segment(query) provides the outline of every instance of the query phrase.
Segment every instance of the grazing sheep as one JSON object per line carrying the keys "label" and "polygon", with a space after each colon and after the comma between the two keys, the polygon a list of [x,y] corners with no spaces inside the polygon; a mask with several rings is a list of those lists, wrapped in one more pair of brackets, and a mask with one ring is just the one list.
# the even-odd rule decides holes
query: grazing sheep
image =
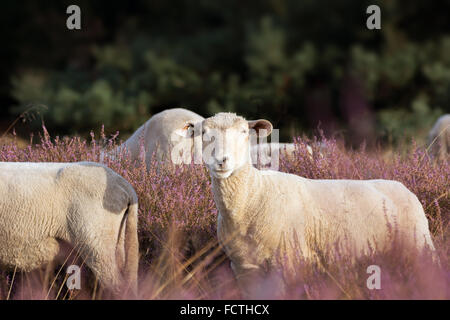
{"label": "grazing sheep", "polygon": [[370,248],[387,249],[392,242],[392,228],[405,245],[411,246],[414,250],[428,247],[434,249],[424,211],[417,197],[399,182],[384,180],[313,180],[290,174],[269,170],[259,170],[250,164],[249,129],[272,131],[272,126],[268,120],[247,121],[243,118],[231,113],[220,113],[206,119],[202,122],[203,148],[203,158],[211,175],[214,200],[219,212],[217,229],[219,241],[231,261],[231,266],[240,285],[246,295],[255,275],[264,275],[266,268],[277,267],[277,254],[280,249],[287,258],[300,251],[306,260],[316,261],[324,250],[336,244],[346,244],[342,247],[352,258],[368,252]]}
{"label": "grazing sheep", "polygon": [[127,140],[112,153],[115,154],[119,153],[125,149],[128,153],[132,161],[138,161],[141,149],[142,142],[145,150],[145,161],[148,168],[154,153],[157,160],[166,159],[171,159],[174,164],[191,163],[192,157],[194,150],[194,125],[201,122],[204,118],[194,112],[181,108],[168,109],[154,115],[146,122]]}
{"label": "grazing sheep", "polygon": [[438,119],[428,135],[428,146],[430,146],[431,153],[435,156],[443,160],[448,158],[450,154],[450,113],[442,116]]}
{"label": "grazing sheep", "polygon": [[97,163],[86,162],[72,163],[35,163],[1,162],[0,170],[0,265],[9,269],[17,268],[24,271],[30,271],[53,261],[59,252],[61,241],[69,244],[79,251],[82,258],[105,287],[116,293],[128,286],[136,293],[137,287],[138,255],[137,220],[137,196],[131,185],[123,178],[110,169]]}

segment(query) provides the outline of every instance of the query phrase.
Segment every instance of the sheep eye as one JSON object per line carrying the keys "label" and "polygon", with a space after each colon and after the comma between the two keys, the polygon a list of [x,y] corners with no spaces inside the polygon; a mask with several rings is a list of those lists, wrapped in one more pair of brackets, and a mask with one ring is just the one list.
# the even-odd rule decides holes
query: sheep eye
{"label": "sheep eye", "polygon": [[246,134],[249,132],[245,129],[244,128],[241,132],[241,133]]}
{"label": "sheep eye", "polygon": [[[185,125],[182,129],[182,130],[186,131],[190,130],[189,129],[194,127],[193,124],[189,123]],[[192,129],[191,132],[188,132],[189,136],[192,137],[193,137],[194,133]]]}

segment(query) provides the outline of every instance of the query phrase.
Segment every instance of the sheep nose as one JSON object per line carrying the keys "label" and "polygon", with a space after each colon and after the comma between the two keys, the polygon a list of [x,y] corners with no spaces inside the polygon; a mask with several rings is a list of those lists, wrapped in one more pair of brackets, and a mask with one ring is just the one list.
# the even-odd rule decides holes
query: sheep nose
{"label": "sheep nose", "polygon": [[222,159],[219,160],[219,165],[222,166],[226,164],[226,163],[229,159],[229,157],[227,156],[223,156]]}

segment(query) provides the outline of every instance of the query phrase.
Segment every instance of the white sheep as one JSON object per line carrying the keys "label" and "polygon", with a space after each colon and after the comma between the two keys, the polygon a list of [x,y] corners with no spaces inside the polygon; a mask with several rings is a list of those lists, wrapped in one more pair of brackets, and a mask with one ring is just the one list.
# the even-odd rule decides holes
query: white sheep
{"label": "white sheep", "polygon": [[[181,108],[176,108],[172,109],[168,109],[154,115],[147,121],[127,140],[120,146],[112,152],[113,156],[125,151],[132,161],[138,160],[141,152],[141,145],[143,145],[145,153],[145,161],[148,169],[153,156],[158,160],[167,159],[171,160],[174,164],[191,163],[194,152],[194,127],[196,123],[200,123],[204,118],[194,112]],[[105,158],[102,154],[101,161]]]}
{"label": "white sheep", "polygon": [[450,154],[450,113],[442,116],[438,119],[428,135],[428,145],[430,148],[432,154],[437,157],[443,160],[448,158]]}
{"label": "white sheep", "polygon": [[9,269],[28,271],[41,267],[55,259],[60,249],[60,241],[68,243],[79,252],[82,258],[105,287],[116,293],[129,287],[135,294],[137,289],[138,255],[137,221],[138,205],[136,193],[130,184],[122,177],[110,169],[97,163],[86,162],[72,163],[36,163],[0,162],[0,265]]}
{"label": "white sheep", "polygon": [[203,157],[211,176],[214,199],[219,212],[217,229],[219,241],[230,259],[232,268],[244,293],[248,294],[249,285],[256,274],[264,274],[263,269],[277,266],[276,256],[279,249],[288,257],[300,251],[305,260],[316,260],[321,251],[337,243],[344,244],[342,248],[355,257],[368,252],[372,248],[389,248],[392,242],[391,231],[396,230],[399,237],[406,246],[410,246],[415,250],[427,247],[434,248],[424,211],[417,197],[400,182],[385,180],[313,180],[290,174],[269,170],[259,170],[251,165],[249,147],[249,129],[272,131],[272,124],[266,120],[247,121],[243,118],[231,113],[220,113],[203,121]]}

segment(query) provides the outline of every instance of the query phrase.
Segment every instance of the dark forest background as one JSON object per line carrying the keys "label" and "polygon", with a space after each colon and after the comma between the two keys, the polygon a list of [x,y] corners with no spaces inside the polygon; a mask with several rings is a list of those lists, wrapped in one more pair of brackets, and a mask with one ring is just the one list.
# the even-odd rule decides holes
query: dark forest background
{"label": "dark forest background", "polygon": [[[281,132],[281,140],[290,140],[292,136],[322,129],[326,135],[342,135],[354,145],[366,142],[398,143],[415,138],[421,140],[439,115],[450,111],[450,0],[386,1],[345,0],[335,1],[300,0],[224,1],[199,0],[143,1],[8,1],[1,1],[0,92],[1,129],[6,130],[15,119],[19,119],[15,126],[18,133],[25,136],[40,129],[43,121],[52,134],[88,134],[90,130],[98,131],[103,123],[108,134],[119,130],[124,137],[137,128],[153,114],[167,108],[184,107],[206,116],[225,110],[236,112],[250,118],[268,118]],[[381,30],[367,30],[366,25],[366,9],[371,3],[381,6]],[[66,7],[76,3],[81,9],[81,30],[67,30],[66,25]]]}

